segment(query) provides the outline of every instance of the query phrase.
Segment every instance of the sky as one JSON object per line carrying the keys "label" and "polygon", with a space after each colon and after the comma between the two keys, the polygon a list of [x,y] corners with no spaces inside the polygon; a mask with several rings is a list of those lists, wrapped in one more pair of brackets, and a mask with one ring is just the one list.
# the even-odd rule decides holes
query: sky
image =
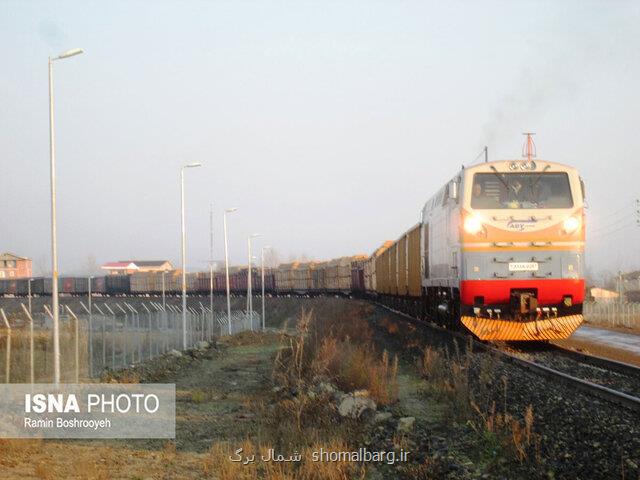
{"label": "sky", "polygon": [[239,207],[228,219],[231,263],[247,263],[247,234],[260,233],[254,251],[271,244],[282,261],[301,256],[320,260],[372,251],[385,240],[396,238],[418,221],[421,206],[464,164],[470,164],[487,144],[490,159],[520,158],[524,131],[536,131],[537,157],[578,167],[587,189],[587,267],[593,272],[640,268],[640,227],[636,226],[634,199],[640,198],[638,133],[640,60],[640,2],[557,2],[267,1],[45,2],[0,0],[0,208],[0,249],[33,258],[35,273],[50,271],[49,144],[47,58],[72,48],[85,48],[85,54],[54,63],[59,258],[61,275],[84,273],[92,263],[124,259],[168,259],[180,265],[180,166],[199,161],[203,167],[185,171],[188,267],[205,270],[209,256],[209,208],[214,207],[214,258],[223,259],[222,209]]}

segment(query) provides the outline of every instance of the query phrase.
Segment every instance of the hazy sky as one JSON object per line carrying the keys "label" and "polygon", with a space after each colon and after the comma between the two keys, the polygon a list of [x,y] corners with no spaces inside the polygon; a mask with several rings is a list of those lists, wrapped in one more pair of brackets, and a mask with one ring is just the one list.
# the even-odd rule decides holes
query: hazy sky
{"label": "hazy sky", "polygon": [[203,269],[209,256],[209,203],[215,204],[216,259],[223,257],[221,208],[240,207],[229,219],[231,261],[246,262],[246,235],[253,231],[265,234],[255,245],[272,244],[283,259],[302,254],[319,259],[373,251],[383,240],[396,238],[417,221],[421,205],[464,163],[470,163],[487,143],[491,159],[520,157],[523,131],[535,131],[539,157],[578,166],[587,185],[590,232],[587,259],[593,270],[640,267],[640,228],[635,226],[633,199],[640,197],[638,126],[640,115],[640,2],[447,2],[373,1],[49,2],[0,0],[0,159],[2,172],[0,250],[28,256],[48,268],[50,241],[47,57],[80,46],[86,54],[55,63],[60,272],[81,272],[91,254],[99,261],[166,258],[179,262],[179,167],[186,162],[203,162],[203,168],[187,171],[188,266]]}

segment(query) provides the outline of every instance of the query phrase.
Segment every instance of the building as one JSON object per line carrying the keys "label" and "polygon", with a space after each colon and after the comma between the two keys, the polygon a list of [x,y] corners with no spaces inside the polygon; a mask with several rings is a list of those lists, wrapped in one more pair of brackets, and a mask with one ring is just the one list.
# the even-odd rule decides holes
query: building
{"label": "building", "polygon": [[30,278],[32,275],[32,260],[26,257],[21,257],[7,252],[0,254],[0,279],[17,278]]}
{"label": "building", "polygon": [[101,266],[101,269],[105,270],[110,275],[124,275],[136,273],[158,272],[175,270],[170,262],[166,260],[150,261],[127,260],[125,261],[109,262]]}
{"label": "building", "polygon": [[619,298],[619,293],[609,290],[597,287],[595,287],[590,289],[591,296],[595,302],[602,303],[608,303],[617,302]]}

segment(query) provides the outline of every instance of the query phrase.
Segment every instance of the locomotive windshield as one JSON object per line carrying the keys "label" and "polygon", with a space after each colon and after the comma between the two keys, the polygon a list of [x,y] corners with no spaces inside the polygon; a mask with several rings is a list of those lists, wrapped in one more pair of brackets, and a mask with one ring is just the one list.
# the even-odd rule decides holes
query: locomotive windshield
{"label": "locomotive windshield", "polygon": [[475,173],[471,197],[471,207],[475,209],[526,209],[549,208],[571,208],[573,203],[568,176],[566,172],[548,173],[544,172],[540,173],[531,172],[523,173],[504,173],[496,171],[491,173]]}

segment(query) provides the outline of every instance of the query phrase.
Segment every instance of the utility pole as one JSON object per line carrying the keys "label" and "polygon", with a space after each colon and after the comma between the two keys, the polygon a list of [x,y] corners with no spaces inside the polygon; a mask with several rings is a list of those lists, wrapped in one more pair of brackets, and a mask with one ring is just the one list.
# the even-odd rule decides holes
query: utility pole
{"label": "utility pole", "polygon": [[622,304],[623,302],[623,297],[622,278],[622,273],[619,269],[618,276],[618,285],[619,303]]}
{"label": "utility pole", "polygon": [[183,339],[183,350],[187,350],[187,324],[186,315],[187,311],[186,290],[186,239],[185,216],[184,170],[187,168],[196,168],[201,166],[200,162],[183,165],[180,170],[180,182],[181,204],[181,253],[182,275],[182,317]]}
{"label": "utility pole", "polygon": [[213,325],[213,266],[214,244],[213,221],[213,204],[210,204],[210,256],[209,260],[210,274],[210,301],[211,321],[211,325]]}
{"label": "utility pole", "polygon": [[52,272],[51,306],[53,317],[53,346],[54,368],[54,384],[59,386],[60,380],[60,346],[59,309],[58,272],[57,237],[56,176],[54,118],[54,99],[53,76],[53,62],[59,60],[68,58],[83,53],[82,49],[77,48],[64,52],[56,57],[49,57],[48,62],[49,118],[50,154],[50,194],[51,216],[51,250]]}

